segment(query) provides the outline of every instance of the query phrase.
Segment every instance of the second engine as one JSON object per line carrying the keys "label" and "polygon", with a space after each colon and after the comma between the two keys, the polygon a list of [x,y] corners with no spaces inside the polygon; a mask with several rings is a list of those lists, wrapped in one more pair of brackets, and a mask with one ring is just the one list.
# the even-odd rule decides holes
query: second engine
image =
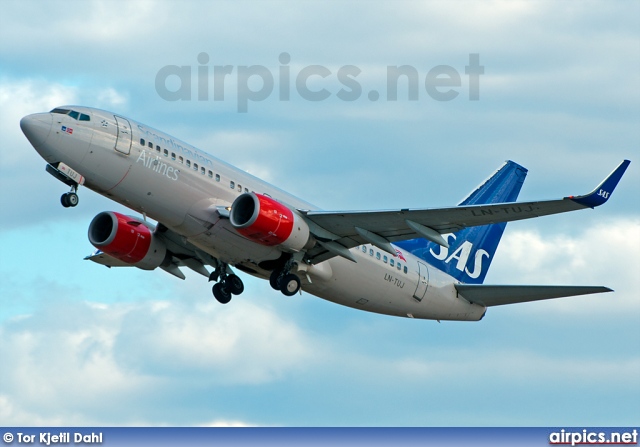
{"label": "second engine", "polygon": [[97,248],[107,254],[124,262],[145,270],[152,270],[160,266],[164,261],[167,255],[167,250],[165,244],[155,236],[146,223],[134,218],[114,212],[102,212],[95,216],[89,227],[88,236],[91,243]]}

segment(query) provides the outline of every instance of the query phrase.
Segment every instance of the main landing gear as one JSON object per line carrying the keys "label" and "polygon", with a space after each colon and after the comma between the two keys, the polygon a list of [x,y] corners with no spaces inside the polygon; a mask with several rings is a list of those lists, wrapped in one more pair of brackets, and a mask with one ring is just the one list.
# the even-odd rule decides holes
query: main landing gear
{"label": "main landing gear", "polygon": [[276,269],[271,273],[269,281],[272,288],[280,291],[286,296],[292,296],[299,292],[301,285],[301,281],[297,275],[290,273],[290,270],[294,263],[290,261],[285,264],[284,269]]}
{"label": "main landing gear", "polygon": [[220,263],[211,274],[209,278],[210,281],[218,281],[214,285],[212,289],[213,294],[217,301],[223,304],[227,304],[231,299],[233,295],[240,295],[244,290],[244,285],[240,277],[232,273],[228,273],[226,264]]}
{"label": "main landing gear", "polygon": [[[209,276],[209,281],[215,281],[212,290],[213,294],[217,301],[223,304],[229,303],[233,295],[239,295],[243,293],[244,289],[244,285],[241,279],[230,270],[227,264],[217,260],[217,264],[215,269]],[[296,274],[290,273],[291,269],[295,266],[296,262],[292,257],[284,263],[279,263],[280,267],[273,270],[270,276],[270,284],[275,290],[279,290],[286,296],[292,296],[298,293],[301,288],[301,283],[300,279]]]}

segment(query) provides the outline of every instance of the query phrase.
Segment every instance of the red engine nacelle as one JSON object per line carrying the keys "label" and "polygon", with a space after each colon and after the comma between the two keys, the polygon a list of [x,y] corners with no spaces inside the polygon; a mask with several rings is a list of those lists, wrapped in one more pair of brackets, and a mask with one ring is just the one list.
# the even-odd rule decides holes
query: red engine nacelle
{"label": "red engine nacelle", "polygon": [[91,243],[97,248],[109,255],[122,261],[145,270],[152,270],[160,266],[165,259],[167,252],[165,244],[154,235],[151,230],[145,223],[134,218],[114,212],[103,212],[95,216],[89,227],[88,236]]}
{"label": "red engine nacelle", "polygon": [[232,205],[230,213],[230,223],[239,233],[256,242],[268,246],[278,246],[288,252],[297,252],[303,249],[311,240],[309,228],[305,221],[294,211],[285,205],[267,196],[254,193],[245,193],[236,198]]}

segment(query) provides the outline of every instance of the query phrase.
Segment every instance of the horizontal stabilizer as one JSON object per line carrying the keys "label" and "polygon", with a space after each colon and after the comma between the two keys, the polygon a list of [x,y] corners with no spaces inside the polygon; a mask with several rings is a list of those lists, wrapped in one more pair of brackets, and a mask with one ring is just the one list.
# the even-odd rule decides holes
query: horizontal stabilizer
{"label": "horizontal stabilizer", "polygon": [[600,286],[542,286],[520,285],[516,286],[508,285],[461,284],[456,284],[455,287],[460,295],[468,301],[486,306],[486,307],[518,303],[565,297],[599,293],[610,292],[613,290],[606,287]]}

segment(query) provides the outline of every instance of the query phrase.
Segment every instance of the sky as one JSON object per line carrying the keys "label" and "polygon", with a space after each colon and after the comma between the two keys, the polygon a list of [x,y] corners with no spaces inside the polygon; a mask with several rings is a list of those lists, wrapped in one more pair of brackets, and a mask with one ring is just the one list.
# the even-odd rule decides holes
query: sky
{"label": "sky", "polygon": [[[640,157],[640,2],[543,2],[315,2],[93,1],[41,2],[8,0],[0,17],[0,180],[2,207],[0,232],[0,425],[287,426],[632,426],[640,420],[640,260]],[[20,131],[20,117],[68,103],[97,107],[146,123],[248,171],[324,209],[379,209],[453,206],[508,158],[530,169],[520,199],[550,199],[589,192],[625,158],[632,162],[610,201],[601,208],[509,224],[485,282],[499,284],[609,285],[615,293],[491,308],[478,323],[418,321],[356,311],[304,294],[286,299],[265,282],[243,275],[247,291],[224,307],[216,302],[205,279],[188,271],[185,282],[163,272],[105,268],[82,259],[94,250],[85,236],[92,217],[103,210],[129,211],[82,187],[79,207],[64,210],[58,199],[68,188],[45,172],[45,164]],[[418,80],[415,90],[401,77],[396,101],[387,95],[388,67],[410,66]],[[475,86],[466,70],[475,54],[483,70]],[[434,88],[433,73],[443,73],[452,85]],[[232,67],[225,78],[213,67]],[[191,76],[164,75],[179,68]],[[166,99],[173,90],[185,99]],[[310,73],[305,88],[298,80]],[[437,93],[451,92],[446,101]]]}

